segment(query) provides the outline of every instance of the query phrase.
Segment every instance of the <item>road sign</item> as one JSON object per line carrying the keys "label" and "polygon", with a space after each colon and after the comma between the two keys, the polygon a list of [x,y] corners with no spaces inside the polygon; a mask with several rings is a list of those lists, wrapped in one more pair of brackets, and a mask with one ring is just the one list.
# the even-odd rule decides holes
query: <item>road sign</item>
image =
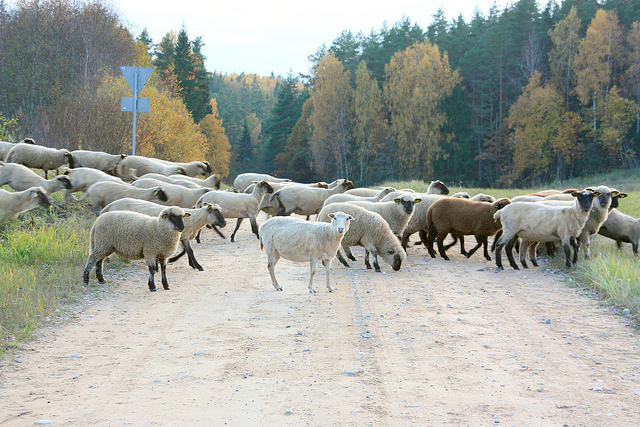
{"label": "road sign", "polygon": [[[134,97],[121,97],[121,111],[126,112],[134,112]],[[149,98],[137,98],[137,108],[136,112],[141,113],[146,113],[150,112],[150,102]]]}
{"label": "road sign", "polygon": [[138,95],[144,85],[145,85],[153,71],[153,68],[137,67],[121,66],[120,69],[134,95]]}

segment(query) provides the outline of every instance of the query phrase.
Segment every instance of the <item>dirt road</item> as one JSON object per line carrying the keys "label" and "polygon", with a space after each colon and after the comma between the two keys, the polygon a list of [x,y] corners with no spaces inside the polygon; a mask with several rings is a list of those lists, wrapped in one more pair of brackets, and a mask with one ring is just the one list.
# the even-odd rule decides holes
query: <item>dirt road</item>
{"label": "dirt road", "polygon": [[499,273],[477,253],[469,261],[451,249],[452,261],[432,260],[421,246],[409,248],[409,257],[398,273],[381,261],[382,274],[364,268],[360,251],[353,251],[361,260],[349,270],[334,261],[332,280],[339,290],[326,293],[323,269],[317,271],[315,296],[307,293],[308,265],[281,261],[275,270],[284,292],[275,291],[268,276],[265,257],[246,223],[233,243],[223,242],[209,231],[196,253],[206,271],[191,270],[184,259],[169,268],[170,291],[148,292],[144,263],[136,262],[118,272],[106,269],[108,296],[78,307],[68,322],[43,329],[39,337],[0,365],[0,426],[30,426],[45,419],[56,425],[311,425],[315,426],[478,425],[576,425],[587,426],[640,424],[640,334],[626,320],[583,291],[565,286],[559,274],[539,268],[519,272],[509,269]]}

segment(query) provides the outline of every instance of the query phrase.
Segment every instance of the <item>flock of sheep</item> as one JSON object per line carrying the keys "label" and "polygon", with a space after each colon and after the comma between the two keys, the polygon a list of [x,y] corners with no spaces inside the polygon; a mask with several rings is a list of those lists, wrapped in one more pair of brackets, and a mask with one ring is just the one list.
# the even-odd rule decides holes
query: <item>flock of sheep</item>
{"label": "flock of sheep", "polygon": [[[207,225],[224,237],[217,227],[224,227],[228,218],[237,218],[236,226],[230,238],[232,242],[244,218],[249,218],[253,232],[266,252],[268,268],[275,289],[282,290],[275,277],[274,267],[280,258],[310,263],[309,291],[314,293],[313,282],[317,261],[325,265],[327,290],[332,291],[329,270],[334,256],[348,268],[347,258],[355,262],[350,247],[364,246],[366,267],[371,268],[369,257],[373,257],[373,269],[380,271],[379,256],[397,272],[405,260],[410,236],[417,233],[431,256],[436,257],[434,242],[442,258],[447,259],[446,251],[459,242],[462,255],[470,257],[482,246],[484,257],[491,262],[488,238],[492,236],[497,268],[502,269],[502,250],[505,249],[511,267],[518,269],[512,248],[519,248],[521,266],[527,267],[526,256],[536,266],[536,246],[543,241],[551,251],[555,242],[561,242],[568,267],[572,265],[571,246],[575,263],[581,248],[588,257],[591,236],[598,233],[622,243],[631,243],[636,254],[640,237],[640,222],[614,209],[626,194],[604,186],[582,189],[552,190],[500,200],[488,195],[460,193],[450,196],[445,184],[434,180],[425,193],[387,187],[376,190],[355,187],[351,181],[342,179],[329,183],[297,183],[263,174],[242,174],[236,177],[232,191],[221,191],[219,178],[212,171],[208,162],[177,163],[138,156],[114,155],[94,151],[54,149],[40,146],[28,138],[18,144],[0,141],[0,185],[9,185],[15,192],[0,190],[0,217],[16,218],[19,214],[37,206],[50,206],[49,194],[65,189],[65,201],[74,198],[73,193],[82,192],[91,200],[93,212],[98,216],[91,230],[89,253],[82,278],[86,284],[94,267],[99,282],[104,283],[102,264],[104,259],[114,253],[128,259],[144,259],[149,269],[148,289],[155,291],[154,275],[161,271],[163,289],[169,289],[165,265],[187,254],[191,268],[204,270],[195,257],[191,240],[199,240],[200,230]],[[470,251],[465,251],[464,236],[475,236],[476,244]],[[272,217],[259,227],[256,218],[261,210]],[[64,167],[65,174],[48,179],[48,172]],[[43,169],[45,178],[36,173],[31,169]],[[450,235],[454,240],[445,246],[445,238]],[[307,219],[290,217],[294,213]],[[181,244],[182,252],[174,255]]]}

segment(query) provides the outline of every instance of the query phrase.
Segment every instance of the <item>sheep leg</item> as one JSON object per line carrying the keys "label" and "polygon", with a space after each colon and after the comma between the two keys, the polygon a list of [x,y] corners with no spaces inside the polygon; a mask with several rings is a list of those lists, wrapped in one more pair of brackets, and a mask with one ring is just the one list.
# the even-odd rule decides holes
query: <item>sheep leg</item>
{"label": "sheep leg", "polygon": [[280,257],[279,253],[277,251],[273,251],[273,253],[269,253],[268,256],[268,270],[270,274],[273,286],[274,286],[277,291],[282,291],[282,287],[278,284],[276,279],[274,270],[275,264],[279,261]]}
{"label": "sheep leg", "polygon": [[516,263],[513,254],[513,248],[519,241],[518,237],[514,236],[507,244],[505,249],[507,256],[507,257],[512,268],[516,269],[514,270],[519,270],[519,268]]}
{"label": "sheep leg", "polygon": [[537,260],[537,251],[536,251],[538,244],[538,242],[533,242],[529,247],[529,257],[533,266],[538,267]]}
{"label": "sheep leg", "polygon": [[186,239],[181,242],[183,246],[183,251],[179,254],[171,258],[167,261],[170,263],[174,262],[180,258],[186,253],[188,257],[190,267],[197,269],[200,271],[204,270],[202,266],[198,262],[195,257],[193,250],[188,239]]}
{"label": "sheep leg", "polygon": [[[458,242],[458,237],[452,234],[452,239],[454,240],[450,243],[444,246],[445,250],[445,251],[456,245]],[[463,254],[464,256],[464,253]]]}
{"label": "sheep leg", "polygon": [[430,227],[428,231],[427,238],[427,242],[426,246],[429,253],[432,258],[436,258],[436,255],[433,246],[434,241],[436,237],[436,231],[434,227]]}
{"label": "sheep leg", "polygon": [[367,269],[371,269],[372,267],[369,261],[369,257],[370,253],[366,248],[365,251],[365,260],[364,258],[365,265]]}
{"label": "sheep leg", "polygon": [[[346,267],[350,267],[350,266],[346,260],[344,258],[340,250],[338,250],[336,254],[336,256],[341,263]],[[345,250],[345,248],[343,245],[343,250]]]}
{"label": "sheep leg", "polygon": [[[316,259],[312,259],[310,262],[310,277],[308,287],[310,293],[314,293],[318,292],[313,288],[313,279],[316,273],[317,261]],[[330,287],[330,283],[327,283],[328,288],[331,289]],[[327,279],[328,281],[328,277],[327,275]]]}
{"label": "sheep leg", "polygon": [[100,284],[104,284],[105,280],[103,274],[103,259],[101,259],[97,261],[95,266],[96,276]]}
{"label": "sheep leg", "polygon": [[372,252],[373,258],[373,266],[375,271],[377,272],[381,272],[381,270],[378,261],[377,254],[376,252]]}
{"label": "sheep leg", "polygon": [[[464,236],[460,235],[462,236],[456,236],[458,237],[460,242],[461,254],[467,256],[467,259],[470,255],[469,256],[465,250],[464,245],[465,239],[464,241]],[[452,235],[452,236],[455,240],[456,238],[457,237]],[[477,251],[477,248],[476,249]]]}
{"label": "sheep leg", "polygon": [[580,246],[580,242],[578,239],[572,238],[570,240],[570,244],[574,249],[574,253],[573,262],[574,264],[577,263],[578,259],[578,255]]}
{"label": "sheep leg", "polygon": [[[634,255],[638,255],[638,242],[632,242],[632,248]],[[621,244],[620,245],[621,247]]]}
{"label": "sheep leg", "polygon": [[[463,254],[468,258],[474,254],[483,244],[483,240],[481,236],[476,236],[477,245],[468,252],[464,253],[463,251]],[[487,257],[488,256],[486,248],[485,249],[485,257]],[[463,243],[463,239],[461,236],[461,246]],[[492,259],[488,258],[489,262]]]}
{"label": "sheep leg", "polygon": [[493,241],[491,248],[491,252],[495,252],[496,248],[496,245],[502,235],[502,229],[500,229],[496,234]]}
{"label": "sheep leg", "polygon": [[166,271],[166,267],[167,263],[165,259],[160,259],[160,264],[162,280],[163,288],[165,290],[169,290],[168,279],[167,281]]}
{"label": "sheep leg", "polygon": [[403,233],[401,241],[401,245],[405,251],[406,253],[407,246],[409,241],[410,233],[404,232]]}
{"label": "sheep leg", "polygon": [[443,242],[446,237],[448,233],[438,233],[437,238],[437,244],[439,252],[442,258],[446,260],[450,260],[447,256],[445,251]]}
{"label": "sheep leg", "polygon": [[331,259],[328,259],[323,262],[325,268],[326,278],[326,285],[329,292],[332,292],[336,290],[336,288],[333,288],[330,283],[330,275]]}
{"label": "sheep leg", "polygon": [[350,247],[346,246],[343,246],[343,249],[348,259],[353,261],[357,261],[357,260],[350,250]]}
{"label": "sheep leg", "polygon": [[156,262],[149,262],[148,264],[149,274],[148,285],[149,289],[151,292],[155,292],[157,290],[155,285],[154,278],[155,273],[157,270]]}
{"label": "sheep leg", "polygon": [[528,268],[528,266],[526,262],[526,257],[528,252],[534,243],[524,240],[521,243],[520,253],[519,254],[520,262],[523,267],[524,268]]}
{"label": "sheep leg", "polygon": [[257,225],[256,217],[255,216],[251,216],[249,217],[252,231],[257,237],[259,240],[259,229]]}
{"label": "sheep leg", "polygon": [[[243,218],[238,218],[236,224],[236,226],[230,238],[231,243],[232,242],[235,242],[235,236],[243,220]],[[253,223],[252,226],[252,232],[254,231],[253,227]]]}
{"label": "sheep leg", "polygon": [[[564,253],[565,251],[566,266],[567,268],[571,268],[572,264],[571,263],[571,248],[570,243],[565,241],[566,242],[563,242]],[[575,246],[574,249],[575,251]]]}
{"label": "sheep leg", "polygon": [[199,245],[201,242],[200,238],[201,234],[201,231],[203,230],[199,230],[195,238],[196,241]]}
{"label": "sheep leg", "polygon": [[[428,238],[428,233],[421,229],[418,233],[419,235],[420,241],[425,247],[427,246]],[[406,253],[406,250],[405,251]]]}

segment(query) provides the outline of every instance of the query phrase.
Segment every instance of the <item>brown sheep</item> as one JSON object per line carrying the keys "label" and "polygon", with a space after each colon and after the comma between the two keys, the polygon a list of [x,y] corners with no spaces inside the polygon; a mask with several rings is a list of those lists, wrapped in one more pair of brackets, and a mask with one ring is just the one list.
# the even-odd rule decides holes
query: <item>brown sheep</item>
{"label": "brown sheep", "polygon": [[494,221],[493,214],[512,202],[506,198],[500,199],[491,204],[484,202],[478,202],[457,198],[443,198],[433,203],[427,213],[427,226],[428,232],[426,245],[431,257],[435,258],[433,243],[437,237],[440,255],[448,261],[443,243],[446,236],[450,233],[455,237],[460,237],[464,235],[475,235],[478,245],[465,254],[468,258],[482,245],[484,245],[484,255],[487,260],[491,260],[488,251],[487,237],[494,235],[502,228],[499,221]]}

